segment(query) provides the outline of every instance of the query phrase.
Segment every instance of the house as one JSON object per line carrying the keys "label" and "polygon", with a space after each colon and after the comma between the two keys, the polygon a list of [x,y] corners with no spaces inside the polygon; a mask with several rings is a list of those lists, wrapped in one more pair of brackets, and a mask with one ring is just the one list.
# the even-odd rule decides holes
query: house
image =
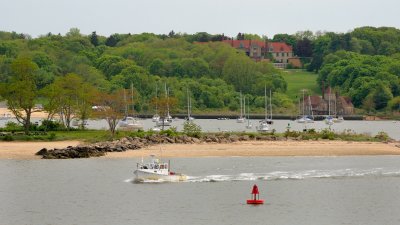
{"label": "house", "polygon": [[244,51],[246,54],[248,56],[256,61],[260,61],[266,58],[268,50],[266,41],[252,40],[223,40],[222,42],[226,43],[230,45],[234,48]]}
{"label": "house", "polygon": [[[311,105],[313,115],[350,115],[354,114],[354,106],[352,103],[350,98],[345,96],[339,96],[339,94],[331,89],[332,88],[328,87],[323,91],[323,96],[315,96],[305,97],[304,99],[305,110],[307,111],[308,106]],[[300,98],[300,107],[302,111],[303,100]]]}
{"label": "house", "polygon": [[268,60],[272,60],[275,67],[280,68],[286,68],[288,64],[292,61],[296,64],[297,67],[301,67],[301,63],[294,55],[293,50],[291,46],[283,42],[273,42],[254,40],[235,40],[223,40],[222,42],[226,43],[235,48],[243,51],[251,58],[256,61]]}

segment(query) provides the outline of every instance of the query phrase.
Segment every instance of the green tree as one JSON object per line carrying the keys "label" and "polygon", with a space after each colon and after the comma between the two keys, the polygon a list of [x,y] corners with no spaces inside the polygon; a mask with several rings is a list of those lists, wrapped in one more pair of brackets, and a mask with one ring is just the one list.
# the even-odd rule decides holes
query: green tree
{"label": "green tree", "polygon": [[126,103],[123,97],[125,90],[121,89],[109,93],[105,92],[100,92],[95,100],[98,110],[94,111],[94,115],[98,118],[105,119],[109,126],[109,130],[112,136],[116,135],[115,134],[118,123],[124,116],[124,110]]}
{"label": "green tree", "polygon": [[95,47],[99,45],[99,41],[97,36],[96,31],[93,31],[91,35],[90,36],[90,42],[91,42],[94,47],[95,45]]}
{"label": "green tree", "polygon": [[38,96],[38,91],[36,83],[36,71],[38,70],[38,66],[29,59],[27,58],[17,58],[11,65],[11,71],[13,75],[8,83],[3,83],[0,92],[1,95],[7,102],[8,109],[13,113],[19,123],[23,124],[25,132],[28,134],[29,132],[31,121],[31,116],[34,111],[35,101]]}

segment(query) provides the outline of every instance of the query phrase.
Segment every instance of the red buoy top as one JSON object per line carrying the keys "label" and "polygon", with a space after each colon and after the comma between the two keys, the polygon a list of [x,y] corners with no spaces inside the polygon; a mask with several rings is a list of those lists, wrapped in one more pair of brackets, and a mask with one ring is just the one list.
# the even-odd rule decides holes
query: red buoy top
{"label": "red buoy top", "polygon": [[259,193],[257,185],[254,185],[252,191],[251,195],[252,194],[259,194]]}

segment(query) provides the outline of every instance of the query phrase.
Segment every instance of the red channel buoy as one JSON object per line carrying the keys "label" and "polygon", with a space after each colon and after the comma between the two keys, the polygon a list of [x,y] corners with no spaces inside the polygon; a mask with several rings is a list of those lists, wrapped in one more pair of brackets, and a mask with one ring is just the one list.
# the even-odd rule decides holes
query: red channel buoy
{"label": "red channel buoy", "polygon": [[259,193],[257,185],[254,185],[251,193],[252,195],[252,199],[248,199],[247,202],[247,204],[263,204],[264,202],[264,200],[263,199],[259,199]]}

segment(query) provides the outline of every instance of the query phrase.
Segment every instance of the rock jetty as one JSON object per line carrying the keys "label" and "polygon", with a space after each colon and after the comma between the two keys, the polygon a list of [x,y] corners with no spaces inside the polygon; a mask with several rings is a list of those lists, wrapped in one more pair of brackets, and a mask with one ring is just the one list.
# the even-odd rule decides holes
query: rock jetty
{"label": "rock jetty", "polygon": [[165,135],[153,135],[140,138],[141,137],[125,137],[118,140],[106,142],[101,142],[93,144],[86,144],[75,146],[70,146],[60,149],[48,149],[44,148],[37,152],[36,155],[40,155],[44,159],[57,159],[80,158],[98,157],[103,156],[109,152],[121,152],[129,150],[136,150],[150,145],[163,144],[172,144],[176,143],[181,144],[215,143],[229,143],[241,141],[258,140],[275,140],[278,138],[274,136],[262,136],[252,137],[248,135],[217,135],[212,134],[208,135],[205,135],[199,138],[182,135],[173,137]]}

